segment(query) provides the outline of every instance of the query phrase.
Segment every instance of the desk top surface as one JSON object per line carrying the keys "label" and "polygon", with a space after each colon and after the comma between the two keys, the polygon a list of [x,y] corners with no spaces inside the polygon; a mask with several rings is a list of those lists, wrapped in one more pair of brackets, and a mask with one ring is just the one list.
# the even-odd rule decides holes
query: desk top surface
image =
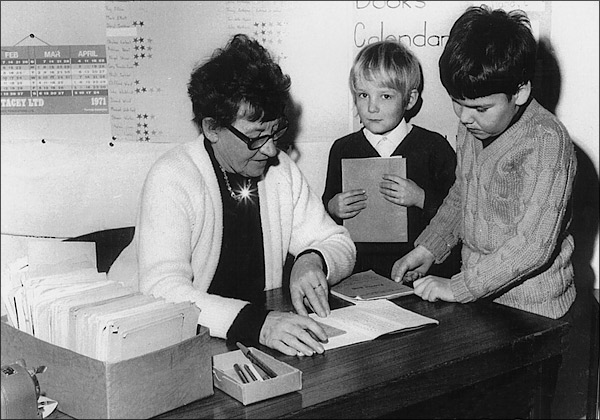
{"label": "desk top surface", "polygon": [[[215,387],[213,395],[160,415],[156,418],[279,418],[293,417],[308,418],[370,418],[387,415],[404,408],[504,374],[510,375],[518,369],[544,362],[562,353],[565,349],[564,337],[570,327],[567,322],[551,319],[490,302],[478,302],[466,304],[424,301],[414,295],[397,298],[392,301],[406,309],[439,320],[439,325],[383,336],[371,341],[329,350],[325,354],[308,357],[287,356],[263,346],[258,346],[261,350],[302,371],[302,390],[245,406]],[[279,310],[293,310],[289,298],[281,288],[267,292],[267,308]],[[235,350],[227,347],[224,340],[211,338],[207,350],[213,355]],[[337,297],[329,296],[332,309],[350,305]],[[63,413],[55,412],[49,418],[71,418]]]}
{"label": "desk top surface", "polygon": [[[324,354],[311,357],[297,357],[287,356],[265,347],[259,348],[302,371],[303,390],[245,406],[216,388],[214,395],[163,414],[158,418],[277,418],[295,416],[332,418],[327,413],[339,416],[339,408],[344,406],[349,410],[370,410],[368,417],[384,414],[407,405],[425,400],[437,393],[441,393],[556,356],[564,350],[563,338],[569,327],[568,323],[543,317],[489,302],[464,304],[440,302],[430,303],[414,295],[397,298],[394,302],[407,309],[438,320],[440,325],[384,336],[372,341],[330,350]],[[267,292],[267,307],[280,310],[292,310],[291,302],[280,289]],[[209,348],[213,355],[235,350],[227,347],[224,340],[212,339]],[[349,305],[334,296],[330,297],[332,309]],[[367,394],[378,395],[379,401],[361,402]]]}

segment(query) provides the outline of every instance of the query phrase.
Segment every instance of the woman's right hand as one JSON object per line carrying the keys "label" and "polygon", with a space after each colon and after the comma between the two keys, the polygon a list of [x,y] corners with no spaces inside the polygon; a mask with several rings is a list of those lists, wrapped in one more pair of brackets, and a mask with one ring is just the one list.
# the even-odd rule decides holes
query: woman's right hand
{"label": "woman's right hand", "polygon": [[[325,350],[321,343],[326,343],[328,339],[327,335],[321,326],[310,317],[296,314],[292,312],[286,312],[270,311],[267,316],[259,334],[259,343],[291,356],[311,356],[315,354],[322,354]],[[314,340],[313,335],[319,340]]]}
{"label": "woman's right hand", "polygon": [[366,201],[367,199],[366,191],[362,189],[355,189],[336,194],[328,203],[328,210],[330,214],[340,219],[346,219],[354,217],[361,211],[367,207]]}

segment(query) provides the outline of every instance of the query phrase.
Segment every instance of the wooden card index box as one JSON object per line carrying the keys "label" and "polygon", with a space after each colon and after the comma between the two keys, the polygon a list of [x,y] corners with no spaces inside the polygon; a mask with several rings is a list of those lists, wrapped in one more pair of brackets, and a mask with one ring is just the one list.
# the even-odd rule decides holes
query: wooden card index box
{"label": "wooden card index box", "polygon": [[76,418],[147,418],[155,416],[213,394],[212,369],[211,355],[206,349],[209,338],[208,328],[202,327],[199,334],[178,344],[141,356],[113,363],[103,362],[49,343],[12,327],[3,320],[1,324],[1,365],[12,363],[22,358],[30,369],[42,365],[47,366],[46,372],[37,375],[42,393],[58,402],[57,410]]}
{"label": "wooden card index box", "polygon": [[234,363],[238,363],[240,366],[251,363],[245,357],[241,351],[237,350],[213,356],[213,364],[214,386],[239,401],[244,405],[250,404],[284,394],[302,389],[302,372],[286,363],[279,361],[271,356],[255,348],[248,348],[277,373],[277,377],[263,380],[265,381],[255,381],[245,384],[241,383],[236,374],[233,368]]}

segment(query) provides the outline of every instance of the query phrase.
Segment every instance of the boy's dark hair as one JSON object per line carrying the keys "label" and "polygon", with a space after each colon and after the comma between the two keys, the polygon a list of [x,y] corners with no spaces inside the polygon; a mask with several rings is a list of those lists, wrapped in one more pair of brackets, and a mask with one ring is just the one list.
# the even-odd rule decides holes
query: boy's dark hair
{"label": "boy's dark hair", "polygon": [[473,99],[499,93],[504,93],[509,96],[515,94],[520,86],[533,80],[536,62],[537,44],[531,30],[530,22],[526,14],[520,10],[506,11],[499,9],[493,10],[485,5],[478,7],[469,7],[456,21],[452,27],[447,43],[439,61],[440,77],[443,85],[451,97],[458,99]]}
{"label": "boy's dark hair", "polygon": [[226,127],[234,122],[240,109],[246,109],[244,117],[251,121],[270,121],[282,117],[289,99],[290,77],[285,75],[266,49],[256,41],[243,34],[238,34],[233,36],[226,46],[215,50],[210,59],[193,71],[188,86],[188,94],[192,102],[194,116],[193,121],[202,133],[202,120],[207,117],[212,117],[217,127]]}

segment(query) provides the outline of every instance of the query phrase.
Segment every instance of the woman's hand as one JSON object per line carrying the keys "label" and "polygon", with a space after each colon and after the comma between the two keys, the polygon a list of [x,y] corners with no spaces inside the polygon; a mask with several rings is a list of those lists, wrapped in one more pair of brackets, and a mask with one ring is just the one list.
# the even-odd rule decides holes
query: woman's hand
{"label": "woman's hand", "polygon": [[308,315],[305,305],[309,306],[319,317],[326,317],[330,312],[328,297],[329,292],[327,280],[323,268],[323,262],[321,258],[317,253],[310,252],[300,256],[295,262],[292,268],[290,278],[290,291],[291,301],[297,313],[301,315]]}
{"label": "woman's hand", "polygon": [[[267,316],[259,335],[259,342],[264,345],[277,350],[287,355],[294,356],[311,356],[315,354],[322,354],[325,350],[321,343],[327,342],[328,338],[326,333],[319,324],[309,317],[291,313],[271,311]],[[313,334],[317,339],[313,338]]]}
{"label": "woman's hand", "polygon": [[425,191],[412,180],[395,175],[388,174],[384,174],[382,178],[385,180],[380,183],[380,191],[386,200],[395,204],[407,207],[415,206],[422,209],[424,205],[425,195]]}
{"label": "woman's hand", "polygon": [[327,207],[330,214],[340,219],[346,219],[354,217],[367,207],[366,203],[367,197],[365,190],[361,189],[356,189],[336,194],[328,203]]}

